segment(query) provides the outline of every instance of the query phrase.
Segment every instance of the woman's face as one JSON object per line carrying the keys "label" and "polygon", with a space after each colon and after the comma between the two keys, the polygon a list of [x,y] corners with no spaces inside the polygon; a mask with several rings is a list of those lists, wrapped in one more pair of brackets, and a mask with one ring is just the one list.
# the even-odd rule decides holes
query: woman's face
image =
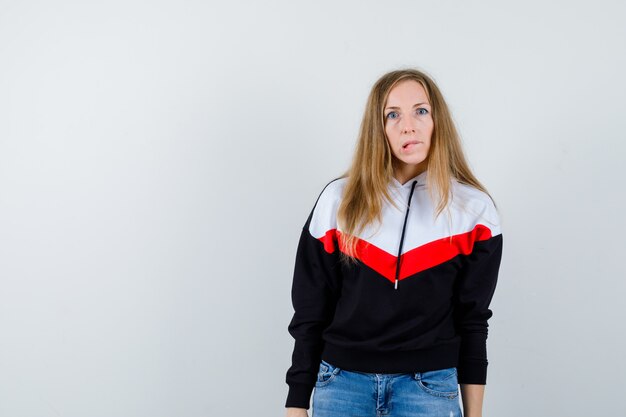
{"label": "woman's face", "polygon": [[[397,159],[402,171],[412,171],[413,166],[425,161],[429,150],[434,124],[431,113],[432,109],[424,89],[421,84],[413,80],[406,80],[399,83],[391,89],[384,110],[385,132],[393,153]],[[420,171],[424,170],[427,166],[420,166]]]}

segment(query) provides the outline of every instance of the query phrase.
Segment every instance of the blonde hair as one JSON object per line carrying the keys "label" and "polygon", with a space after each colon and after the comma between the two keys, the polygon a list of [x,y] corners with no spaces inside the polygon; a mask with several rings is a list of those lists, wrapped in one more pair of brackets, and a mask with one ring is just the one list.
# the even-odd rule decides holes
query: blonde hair
{"label": "blonde hair", "polygon": [[410,68],[392,71],[379,78],[373,86],[368,97],[355,150],[350,167],[340,178],[347,177],[342,199],[337,212],[337,219],[339,227],[338,236],[343,261],[356,263],[357,251],[357,235],[364,230],[366,226],[375,221],[380,225],[382,217],[383,198],[397,207],[388,191],[388,185],[393,175],[394,156],[388,142],[385,130],[384,108],[389,94],[393,87],[401,81],[414,80],[423,86],[432,108],[431,114],[434,124],[429,151],[426,159],[429,195],[434,202],[434,190],[438,191],[438,201],[435,218],[447,207],[450,201],[451,181],[454,177],[461,183],[470,185],[484,192],[491,197],[485,188],[471,172],[463,152],[460,139],[444,97],[435,83],[427,74],[417,69]]}

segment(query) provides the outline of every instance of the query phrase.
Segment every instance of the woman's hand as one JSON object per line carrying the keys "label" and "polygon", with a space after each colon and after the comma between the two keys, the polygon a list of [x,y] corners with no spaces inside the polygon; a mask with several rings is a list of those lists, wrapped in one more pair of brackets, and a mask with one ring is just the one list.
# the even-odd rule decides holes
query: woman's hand
{"label": "woman's hand", "polygon": [[288,407],[285,409],[287,410],[286,417],[308,417],[307,409],[302,408]]}

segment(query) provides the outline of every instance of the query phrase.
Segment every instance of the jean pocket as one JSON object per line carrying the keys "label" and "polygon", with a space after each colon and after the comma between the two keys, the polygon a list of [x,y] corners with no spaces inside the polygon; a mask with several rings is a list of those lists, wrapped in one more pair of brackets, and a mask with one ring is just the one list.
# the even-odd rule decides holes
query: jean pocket
{"label": "jean pocket", "polygon": [[321,360],[317,376],[317,380],[315,386],[318,387],[326,386],[334,380],[335,380],[341,369],[338,367],[329,363],[324,360]]}
{"label": "jean pocket", "polygon": [[414,378],[422,390],[431,395],[439,397],[446,397],[452,399],[456,398],[459,393],[457,371],[456,367],[437,370],[413,373]]}

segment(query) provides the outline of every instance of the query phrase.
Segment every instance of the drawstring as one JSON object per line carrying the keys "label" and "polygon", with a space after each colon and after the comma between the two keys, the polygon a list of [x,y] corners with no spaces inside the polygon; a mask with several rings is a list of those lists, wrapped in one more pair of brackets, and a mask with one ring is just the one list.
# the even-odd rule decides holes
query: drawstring
{"label": "drawstring", "polygon": [[409,195],[408,203],[403,226],[402,231],[399,249],[398,252],[396,269],[394,290],[398,288],[398,281],[400,269],[400,258],[402,251],[403,242],[405,234],[405,230],[409,212],[410,205],[413,193],[417,180],[412,183],[411,191]]}

